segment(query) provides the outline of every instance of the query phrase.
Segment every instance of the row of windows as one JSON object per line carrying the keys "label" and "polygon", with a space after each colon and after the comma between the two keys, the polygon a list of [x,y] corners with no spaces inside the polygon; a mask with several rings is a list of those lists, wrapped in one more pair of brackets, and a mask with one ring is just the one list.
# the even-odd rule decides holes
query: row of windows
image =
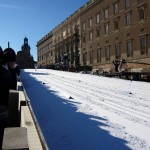
{"label": "row of windows", "polygon": [[[148,48],[147,41],[147,37],[145,36],[141,37],[140,38],[140,45],[141,55],[146,53],[147,51],[147,46]],[[127,57],[132,57],[133,55],[133,41],[131,40],[127,41],[126,42],[126,47]],[[121,57],[121,48],[120,43],[116,43],[118,44],[115,44],[115,59],[120,59]],[[106,62],[109,62],[110,60],[110,46],[106,46],[105,49],[105,56]],[[97,51],[97,61],[98,63],[101,62],[101,56],[102,48],[98,48]],[[90,64],[94,63],[93,62],[93,52],[92,48],[90,48],[89,55]],[[87,53],[85,49],[83,51],[83,63],[86,64],[87,62]]]}
{"label": "row of windows", "polygon": [[[131,24],[131,14],[129,13],[127,14],[126,14],[125,18],[126,22],[126,26],[132,25]],[[109,22],[108,22],[104,24],[104,33],[107,34],[110,32],[109,29],[109,25],[110,27]],[[119,30],[119,21],[120,20],[116,19],[114,21],[114,30]],[[93,40],[93,30],[91,30],[90,32],[89,30],[88,36],[88,40],[91,41]],[[100,30],[101,28],[100,27],[96,27],[96,37],[99,37],[100,35]],[[85,32],[82,36],[82,42],[85,43],[86,41],[86,36]],[[140,10],[140,13],[142,13],[141,15],[141,19],[144,19],[144,15],[142,15],[143,13],[143,10]]]}
{"label": "row of windows", "polygon": [[[132,22],[131,11],[130,11],[126,13],[125,16],[125,24],[126,26],[131,25]],[[139,20],[144,20],[145,18],[145,10],[144,6],[142,6],[138,8]],[[119,2],[118,2],[114,4],[114,12],[115,16],[117,14],[119,14]],[[105,8],[107,9],[104,9],[104,19],[108,19],[109,17],[109,8]],[[93,24],[93,19],[92,17],[88,19],[88,27],[91,28]],[[100,13],[96,14],[95,18],[96,20],[96,24],[99,24],[100,22]],[[119,25],[118,24],[118,20],[119,20],[117,17],[115,20],[114,18],[115,28],[116,29],[118,29]],[[86,22],[83,22],[82,27],[83,32],[85,29],[86,31],[87,26],[86,28]],[[126,0],[127,6],[131,3],[129,2],[127,2],[131,0]]]}
{"label": "row of windows", "polygon": [[40,49],[38,51],[38,55],[40,55],[44,53],[44,52],[49,50],[52,46],[52,43],[50,43]]}

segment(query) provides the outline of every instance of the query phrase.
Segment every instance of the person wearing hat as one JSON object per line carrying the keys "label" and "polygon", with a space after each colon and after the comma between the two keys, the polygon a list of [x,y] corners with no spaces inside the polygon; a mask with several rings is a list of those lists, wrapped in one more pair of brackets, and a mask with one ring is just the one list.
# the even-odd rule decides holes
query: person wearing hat
{"label": "person wearing hat", "polygon": [[1,149],[3,134],[4,128],[7,127],[8,119],[8,106],[9,94],[9,90],[10,90],[12,86],[13,80],[12,74],[10,70],[13,69],[16,59],[16,55],[13,49],[9,48],[5,49],[2,55],[2,63],[0,65],[0,149]]}
{"label": "person wearing hat", "polygon": [[15,51],[11,48],[6,48],[4,51],[4,53],[8,53],[6,52],[11,53],[11,57],[9,58],[9,62],[11,59],[11,63],[8,63],[8,68],[11,73],[13,81],[11,88],[11,89],[16,90],[17,86],[17,76],[21,75],[20,74],[20,70],[18,64],[16,64],[16,55]]}

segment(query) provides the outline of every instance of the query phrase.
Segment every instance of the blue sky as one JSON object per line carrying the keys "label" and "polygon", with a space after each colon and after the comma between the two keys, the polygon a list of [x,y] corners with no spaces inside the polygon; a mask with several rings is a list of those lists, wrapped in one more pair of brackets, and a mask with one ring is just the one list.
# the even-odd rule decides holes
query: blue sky
{"label": "blue sky", "polygon": [[28,41],[31,48],[31,55],[33,55],[35,61],[37,61],[37,50],[36,46],[37,42],[38,41],[54,28],[58,25],[69,16],[72,14],[88,1],[89,0],[23,0],[0,0],[0,45],[4,50],[8,45],[8,40],[10,44],[10,45],[16,52],[20,50],[21,50],[21,46],[23,45],[23,42],[25,35],[28,39]]}

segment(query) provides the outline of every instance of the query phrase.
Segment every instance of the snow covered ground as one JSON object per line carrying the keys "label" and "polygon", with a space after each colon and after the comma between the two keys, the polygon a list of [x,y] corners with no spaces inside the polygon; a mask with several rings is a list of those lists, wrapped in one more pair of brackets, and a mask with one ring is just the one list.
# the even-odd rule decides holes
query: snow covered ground
{"label": "snow covered ground", "polygon": [[116,78],[109,78],[87,74],[75,73],[43,69],[26,69],[21,71],[21,80],[31,101],[32,108],[36,116],[45,139],[50,150],[150,150],[150,83],[124,80]]}

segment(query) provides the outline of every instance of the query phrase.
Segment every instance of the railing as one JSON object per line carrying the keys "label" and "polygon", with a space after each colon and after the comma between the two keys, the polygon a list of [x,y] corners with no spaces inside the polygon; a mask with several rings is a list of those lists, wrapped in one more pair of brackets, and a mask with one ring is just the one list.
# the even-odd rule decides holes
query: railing
{"label": "railing", "polygon": [[3,139],[2,150],[13,150],[17,149],[22,150],[48,150],[48,148],[41,132],[37,121],[32,110],[32,108],[30,105],[29,100],[24,90],[21,82],[18,82],[17,85],[17,90],[11,90],[9,96],[8,118],[8,126],[6,129],[5,127]]}

